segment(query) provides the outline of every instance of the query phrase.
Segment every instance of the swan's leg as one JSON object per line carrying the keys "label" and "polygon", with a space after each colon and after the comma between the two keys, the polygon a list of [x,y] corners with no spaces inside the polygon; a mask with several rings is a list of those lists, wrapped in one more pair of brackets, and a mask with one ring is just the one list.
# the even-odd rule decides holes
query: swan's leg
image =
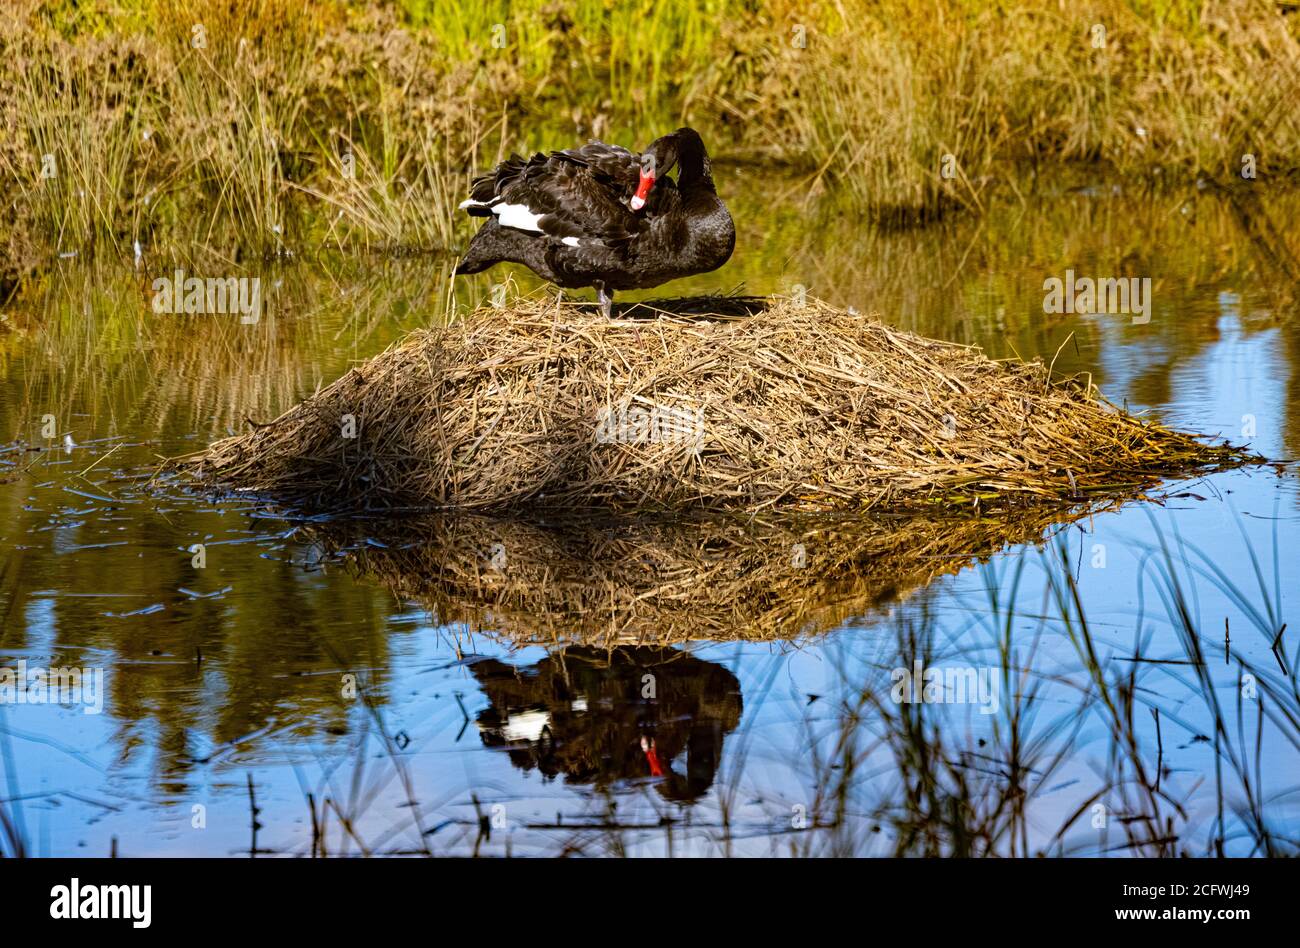
{"label": "swan's leg", "polygon": [[604,283],[598,282],[594,284],[597,291],[600,310],[601,314],[607,318],[612,318],[612,304],[613,298],[612,293],[608,292]]}

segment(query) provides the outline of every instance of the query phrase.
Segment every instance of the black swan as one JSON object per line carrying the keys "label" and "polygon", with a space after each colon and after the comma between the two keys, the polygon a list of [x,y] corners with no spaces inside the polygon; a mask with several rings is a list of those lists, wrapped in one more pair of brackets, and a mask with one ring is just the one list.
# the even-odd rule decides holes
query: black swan
{"label": "black swan", "polygon": [[[472,182],[470,199],[459,205],[471,215],[489,218],[474,236],[456,275],[478,273],[500,262],[516,262],[564,288],[595,287],[603,315],[611,316],[612,291],[651,287],[681,277],[716,270],[730,258],[736,241],[733,220],[716,192],[704,143],[696,131],[685,127],[655,140],[641,156],[621,147],[592,141],[582,147],[524,159],[515,155]],[[675,165],[680,168],[677,182],[667,176]]]}

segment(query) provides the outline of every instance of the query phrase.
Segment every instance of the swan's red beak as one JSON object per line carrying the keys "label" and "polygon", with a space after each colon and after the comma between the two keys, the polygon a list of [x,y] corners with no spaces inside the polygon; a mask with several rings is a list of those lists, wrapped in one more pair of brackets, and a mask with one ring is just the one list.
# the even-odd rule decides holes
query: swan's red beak
{"label": "swan's red beak", "polygon": [[644,206],[648,195],[655,182],[655,176],[643,170],[640,173],[639,185],[634,195],[630,201],[631,210],[638,211]]}

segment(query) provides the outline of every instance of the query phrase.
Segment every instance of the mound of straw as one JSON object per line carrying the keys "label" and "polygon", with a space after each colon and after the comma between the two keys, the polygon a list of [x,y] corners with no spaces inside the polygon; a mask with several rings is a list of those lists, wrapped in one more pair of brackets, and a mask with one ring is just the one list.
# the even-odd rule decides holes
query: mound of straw
{"label": "mound of straw", "polygon": [[377,510],[415,506],[484,511],[612,509],[625,511],[788,508],[812,510],[922,507],[942,503],[1012,504],[1128,494],[1163,477],[1246,460],[1242,454],[1137,418],[1101,401],[1089,383],[1053,379],[1044,365],[994,362],[975,349],[919,337],[820,302],[713,300],[639,318],[604,319],[582,304],[542,300],[480,310],[452,326],[418,331],[266,425],[215,444],[182,464],[207,481],[317,509]]}
{"label": "mound of straw", "polygon": [[794,514],[737,517],[568,519],[546,523],[469,514],[430,515],[379,524],[357,520],[306,524],[303,535],[355,575],[379,581],[400,598],[416,601],[441,624],[458,624],[514,645],[671,645],[691,641],[766,641],[810,638],[904,599],[937,579],[999,552],[1009,544],[1039,542],[1052,523],[1067,523],[1100,510],[1099,505],[1083,505],[1064,512],[1045,508],[976,517],[931,513],[842,517]]}

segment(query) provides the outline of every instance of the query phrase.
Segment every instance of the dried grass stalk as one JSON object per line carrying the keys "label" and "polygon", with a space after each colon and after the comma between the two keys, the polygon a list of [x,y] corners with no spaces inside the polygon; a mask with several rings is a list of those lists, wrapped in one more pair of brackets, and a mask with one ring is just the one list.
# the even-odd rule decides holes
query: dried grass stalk
{"label": "dried grass stalk", "polygon": [[609,509],[625,511],[789,508],[811,510],[897,509],[972,502],[1000,506],[1130,494],[1166,476],[1247,462],[1248,455],[1138,418],[1103,401],[1089,382],[1052,379],[1045,365],[995,362],[973,348],[926,339],[816,301],[684,300],[648,319],[603,319],[581,304],[539,300],[475,312],[464,323],[416,332],[266,425],[217,443],[180,464],[207,481],[317,509],[379,510],[415,506],[466,510]]}

